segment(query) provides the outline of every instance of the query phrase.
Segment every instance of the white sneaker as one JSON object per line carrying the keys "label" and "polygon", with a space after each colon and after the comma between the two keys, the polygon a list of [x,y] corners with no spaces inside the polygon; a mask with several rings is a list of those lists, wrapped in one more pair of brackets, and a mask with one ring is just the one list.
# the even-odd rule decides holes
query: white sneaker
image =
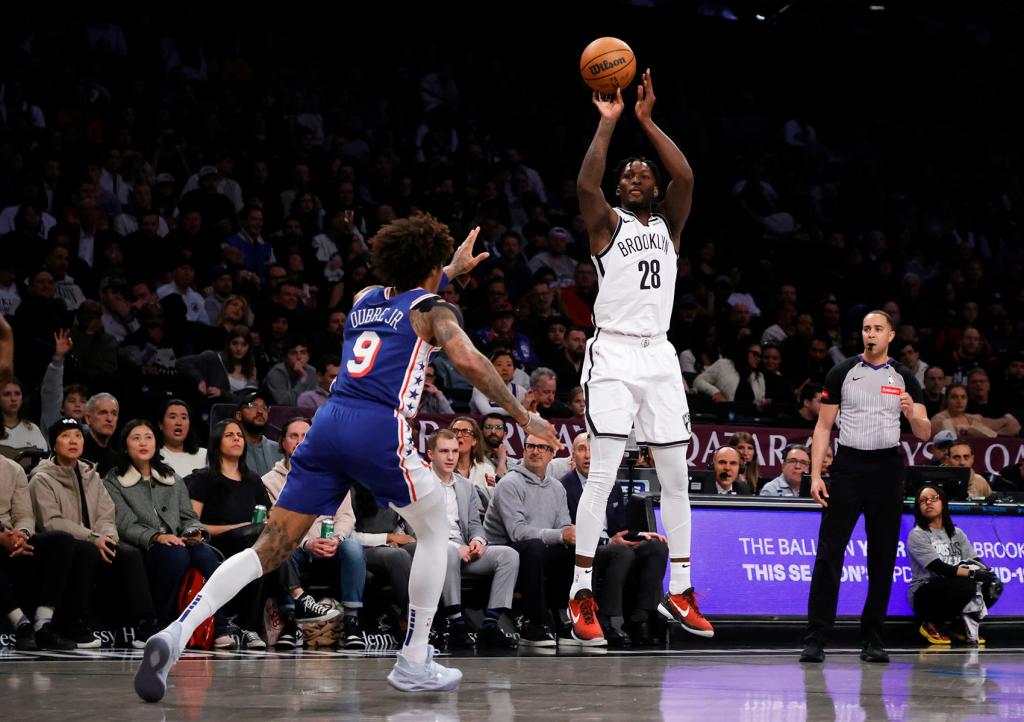
{"label": "white sneaker", "polygon": [[410,662],[401,651],[397,655],[397,661],[387,680],[396,689],[407,692],[443,691],[456,690],[462,678],[462,672],[454,668],[447,668],[433,661],[435,650],[433,646],[428,644],[426,662],[421,665],[416,665]]}
{"label": "white sneaker", "polygon": [[265,641],[254,631],[242,629],[241,634],[241,649],[257,650],[259,651],[266,650],[267,646]]}
{"label": "white sneaker", "polygon": [[136,693],[146,702],[159,702],[166,692],[168,673],[180,656],[183,646],[181,642],[182,625],[178,622],[174,622],[165,629],[150,637],[145,646],[142,662],[134,677],[134,686]]}

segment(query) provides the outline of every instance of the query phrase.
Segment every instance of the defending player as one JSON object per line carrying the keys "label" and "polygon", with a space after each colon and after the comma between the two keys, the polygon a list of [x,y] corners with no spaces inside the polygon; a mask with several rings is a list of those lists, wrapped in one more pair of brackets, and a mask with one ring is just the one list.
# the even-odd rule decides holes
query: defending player
{"label": "defending player", "polygon": [[593,557],[604,522],[606,503],[631,430],[635,425],[637,442],[652,448],[662,490],[661,509],[670,551],[670,589],[659,606],[659,612],[694,634],[711,638],[713,629],[696,604],[690,579],[691,512],[688,498],[686,450],[691,434],[689,413],[676,354],[666,335],[671,317],[681,232],[692,206],[693,173],[681,150],[651,119],[655,98],[649,68],[643,75],[635,106],[636,116],[671,178],[663,193],[655,164],[645,158],[629,158],[618,167],[616,192],[621,208],[611,208],[600,190],[611,136],[625,106],[620,91],[609,101],[595,93],[592,99],[600,114],[599,126],[579,172],[577,189],[599,278],[599,290],[594,309],[596,333],[588,343],[581,375],[586,398],[586,421],[591,441],[591,468],[577,512],[576,568],[568,605],[575,638],[585,645],[605,645],[592,590]]}
{"label": "defending player", "polygon": [[415,414],[422,391],[426,365],[432,352],[443,347],[454,366],[530,432],[561,448],[551,425],[526,409],[512,396],[490,362],[475,349],[461,326],[460,312],[436,295],[443,272],[452,278],[471,269],[488,255],[471,255],[477,231],[471,232],[446,269],[441,268],[454,246],[447,227],[428,215],[393,222],[381,230],[371,242],[375,272],[393,287],[370,286],[358,295],[346,322],[341,372],[333,385],[331,399],[319,410],[304,442],[295,450],[288,482],[255,546],[226,559],[178,620],[148,640],[134,689],[146,701],[159,701],[166,691],[166,677],[196,627],[250,582],[284,563],[318,515],[334,513],[353,482],[368,488],[380,503],[389,504],[409,522],[417,534],[418,546],[409,579],[409,630],[388,681],[402,691],[454,690],[463,674],[433,662],[433,648],[426,643],[446,571],[448,527],[444,498],[435,475],[416,450],[407,418]]}

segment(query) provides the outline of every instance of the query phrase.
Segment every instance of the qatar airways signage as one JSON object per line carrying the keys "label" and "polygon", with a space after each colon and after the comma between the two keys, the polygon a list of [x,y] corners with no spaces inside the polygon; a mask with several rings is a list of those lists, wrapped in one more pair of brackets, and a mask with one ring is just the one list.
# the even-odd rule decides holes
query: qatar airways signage
{"label": "qatar airways signage", "polygon": [[[773,477],[781,473],[782,453],[786,446],[793,443],[810,444],[812,430],[787,428],[710,425],[695,425],[687,459],[693,468],[707,468],[716,449],[726,444],[731,436],[738,431],[747,431],[752,435],[762,477]],[[969,439],[975,455],[975,471],[992,473],[1024,459],[1024,438],[998,437],[994,439]],[[930,441],[922,441],[911,435],[903,435],[899,447],[907,465],[925,465],[932,460],[932,445]],[[427,436],[438,428],[447,427],[453,415],[420,415],[412,422],[419,435],[419,450],[425,455]],[[586,429],[582,419],[552,420],[565,449],[558,455],[566,456],[575,435]],[[525,435],[521,427],[510,421],[506,444],[510,455],[516,458],[521,457]]]}

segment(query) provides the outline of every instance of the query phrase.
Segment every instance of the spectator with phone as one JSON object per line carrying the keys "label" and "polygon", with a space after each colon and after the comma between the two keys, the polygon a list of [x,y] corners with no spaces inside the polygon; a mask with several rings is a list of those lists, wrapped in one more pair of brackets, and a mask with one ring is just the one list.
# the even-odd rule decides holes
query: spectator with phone
{"label": "spectator with phone", "polygon": [[[157,453],[157,433],[151,421],[135,418],[126,424],[121,435],[121,450],[115,467],[105,476],[104,485],[114,504],[117,531],[120,539],[141,551],[148,575],[159,625],[167,625],[178,616],[177,598],[182,581],[189,570],[195,568],[207,579],[219,565],[220,559],[216,552],[204,542],[209,536],[192,507],[188,491],[183,481]],[[222,612],[215,614],[215,636],[218,647],[232,646],[231,631]]]}
{"label": "spectator with phone", "polygon": [[[609,647],[622,647],[651,644],[655,641],[651,629],[657,607],[663,595],[662,583],[668,559],[667,539],[655,532],[628,530],[626,522],[626,503],[620,485],[614,484],[607,502],[605,524],[594,561],[594,571],[598,606],[604,616],[601,622]],[[587,432],[582,432],[574,438],[572,450],[572,468],[560,481],[565,489],[571,519],[575,524],[577,510],[590,469],[590,446]],[[738,474],[738,456],[736,468]]]}
{"label": "spectator with phone", "polygon": [[977,557],[974,547],[964,532],[953,524],[944,492],[937,486],[924,484],[915,495],[914,514],[915,523],[907,537],[907,549],[911,564],[912,574],[908,595],[915,614],[921,622],[919,633],[931,644],[950,645],[951,639],[968,646],[978,646],[986,643],[979,633],[979,624],[1002,593],[1002,585],[997,575]]}

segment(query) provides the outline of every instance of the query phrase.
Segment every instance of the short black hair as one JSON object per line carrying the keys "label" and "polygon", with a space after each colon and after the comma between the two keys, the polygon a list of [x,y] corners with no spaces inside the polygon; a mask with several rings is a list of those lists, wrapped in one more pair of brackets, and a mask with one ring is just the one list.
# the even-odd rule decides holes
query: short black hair
{"label": "short black hair", "polygon": [[505,426],[507,431],[508,418],[504,415],[494,412],[490,412],[482,417],[481,422],[481,426],[486,423],[488,419],[496,419],[502,422]]}
{"label": "short black hair", "polygon": [[891,315],[887,312],[883,310],[879,309],[875,309],[868,312],[864,315],[864,320],[869,315],[879,315],[885,318],[888,324],[890,329],[895,329],[894,321]]}
{"label": "short black hair", "polygon": [[325,354],[318,357],[315,368],[317,372],[323,374],[327,372],[327,367],[331,365],[338,366],[340,367],[340,357],[336,354]]}
{"label": "short black hair", "polygon": [[374,274],[386,283],[393,286],[400,292],[414,288],[434,269],[442,267],[452,253],[454,242],[447,226],[431,215],[423,215],[396,220],[381,228],[370,241]]}
{"label": "short black hair", "polygon": [[804,402],[812,400],[816,394],[822,393],[823,388],[820,384],[812,383],[808,383],[803,386],[800,391],[799,398],[800,403],[802,407]]}
{"label": "short black hair", "polygon": [[661,184],[661,174],[660,169],[655,162],[645,157],[639,156],[630,156],[621,161],[616,168],[615,177],[616,183],[620,179],[627,168],[634,162],[638,161],[646,165],[650,170],[656,184],[659,188]]}

